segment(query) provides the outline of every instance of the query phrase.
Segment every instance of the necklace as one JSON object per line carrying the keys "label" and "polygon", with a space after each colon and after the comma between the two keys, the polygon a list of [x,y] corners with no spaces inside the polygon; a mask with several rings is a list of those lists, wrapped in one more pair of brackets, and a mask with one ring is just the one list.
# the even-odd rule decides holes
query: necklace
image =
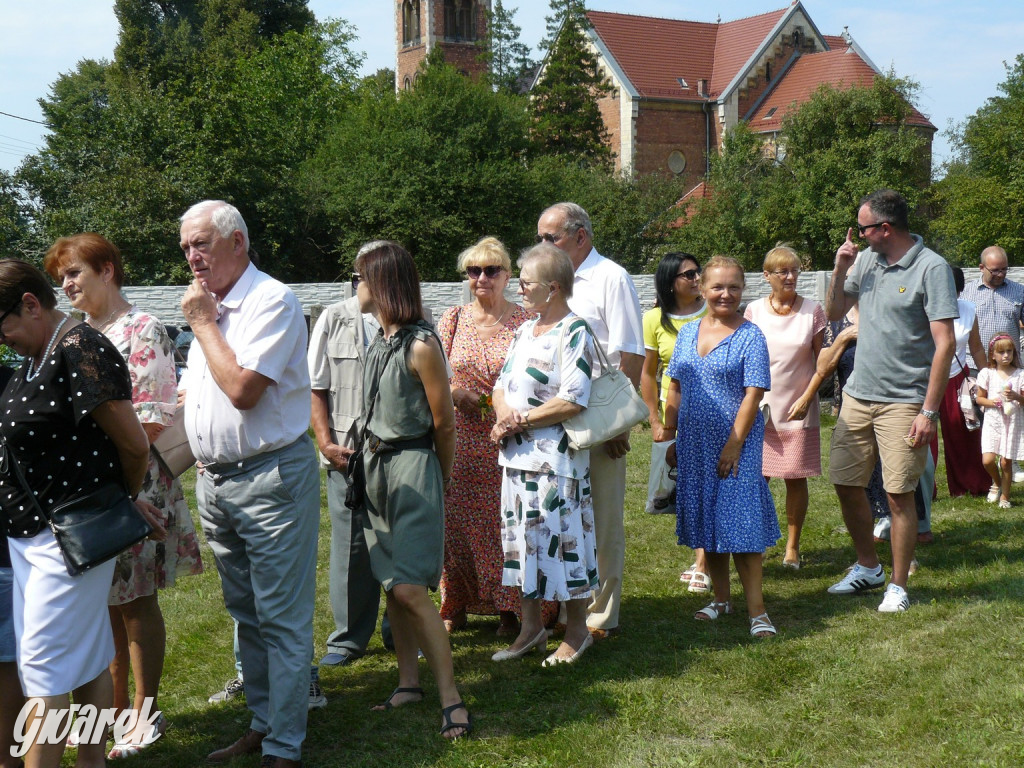
{"label": "necklace", "polygon": [[93,323],[90,320],[89,325],[98,330],[102,331],[106,330],[116,317],[114,316],[124,311],[124,307],[115,307],[107,316],[104,320]]}
{"label": "necklace", "polygon": [[32,370],[34,359],[30,359],[28,370],[25,377],[25,381],[32,381],[38,376],[42,369],[42,366],[45,361],[52,353],[56,345],[58,335],[68,319],[66,315],[57,326],[51,337],[44,355],[41,359],[39,366],[33,374]]}
{"label": "necklace", "polygon": [[774,301],[774,294],[769,294],[768,301],[771,307],[778,315],[783,316],[789,315],[793,309],[792,305],[788,306],[781,305],[777,307]]}
{"label": "necklace", "polygon": [[[495,321],[489,324],[485,324],[479,323],[473,317],[473,321],[475,325],[480,328],[489,328],[493,327],[497,325],[501,322],[511,306],[511,304],[509,303]],[[472,312],[471,317],[472,319]]]}

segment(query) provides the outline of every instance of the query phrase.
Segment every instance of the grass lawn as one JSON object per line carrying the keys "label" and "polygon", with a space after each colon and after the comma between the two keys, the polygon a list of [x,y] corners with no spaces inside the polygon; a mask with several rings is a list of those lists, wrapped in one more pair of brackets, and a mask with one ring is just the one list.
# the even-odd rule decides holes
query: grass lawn
{"label": "grass lawn", "polygon": [[[741,610],[714,623],[698,623],[691,617],[709,598],[687,593],[677,576],[690,562],[690,553],[676,545],[674,516],[644,514],[650,432],[636,430],[630,461],[626,511],[627,555],[621,635],[595,645],[576,666],[542,669],[540,654],[496,665],[489,656],[505,644],[495,637],[496,617],[470,617],[468,628],[452,636],[457,679],[475,718],[474,738],[449,746],[436,734],[441,721],[435,687],[423,661],[426,701],[385,713],[368,711],[397,685],[395,661],[376,635],[367,656],[349,667],[320,670],[329,705],[310,714],[304,759],[308,766],[842,766],[1016,766],[1024,764],[1024,567],[1024,493],[1013,500],[1022,506],[1003,511],[978,499],[949,499],[940,459],[940,497],[933,507],[934,544],[917,549],[922,568],[910,580],[911,611],[900,616],[877,613],[881,590],[855,597],[830,596],[825,591],[855,559],[830,484],[814,478],[799,573],[781,568],[781,546],[769,551],[764,577],[767,608],[780,634],[767,642],[751,639],[737,577],[733,576],[733,598]],[[205,699],[232,676],[231,622],[224,608],[212,556],[204,546],[207,574],[185,579],[160,597],[169,632],[160,704],[172,726],[162,742],[125,764],[172,767],[202,765],[205,754],[238,738],[250,721],[243,702],[210,706]],[[327,595],[329,521],[322,510],[315,633],[315,658],[321,657],[332,622]],[[780,509],[782,482],[772,485]],[[888,571],[888,544],[879,547]],[[232,765],[257,765],[248,757]]]}

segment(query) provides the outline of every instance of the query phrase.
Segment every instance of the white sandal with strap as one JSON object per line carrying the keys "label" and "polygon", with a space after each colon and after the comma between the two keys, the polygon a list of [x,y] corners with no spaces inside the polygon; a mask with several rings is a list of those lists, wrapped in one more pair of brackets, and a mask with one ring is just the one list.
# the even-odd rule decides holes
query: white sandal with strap
{"label": "white sandal with strap", "polygon": [[776,635],[777,631],[769,618],[766,612],[754,617],[750,618],[750,632],[753,637],[758,638],[765,638]]}
{"label": "white sandal with strap", "polygon": [[691,575],[687,589],[690,593],[706,593],[710,591],[711,587],[711,580],[709,575],[700,571],[696,570]]}
{"label": "white sandal with strap", "polygon": [[720,615],[731,614],[733,611],[730,601],[723,602],[712,602],[696,612],[694,618],[698,620],[707,621],[713,621],[718,619]]}

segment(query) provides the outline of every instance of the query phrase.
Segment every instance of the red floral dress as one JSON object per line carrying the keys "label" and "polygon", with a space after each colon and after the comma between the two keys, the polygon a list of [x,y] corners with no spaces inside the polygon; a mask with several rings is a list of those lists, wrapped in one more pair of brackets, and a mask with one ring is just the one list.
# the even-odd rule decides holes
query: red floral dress
{"label": "red floral dress", "polygon": [[[457,445],[451,483],[445,497],[444,565],[440,585],[442,620],[453,620],[462,613],[493,615],[502,610],[520,615],[520,589],[502,585],[503,556],[501,545],[501,470],[498,464],[498,446],[488,439],[495,420],[493,409],[487,408],[479,415],[467,414],[456,408]],[[465,389],[489,398],[517,329],[529,318],[528,313],[516,304],[502,328],[486,341],[481,339],[472,318],[471,304],[447,309],[437,326],[453,372],[451,389]],[[559,604],[545,602],[543,612],[544,623],[554,621]]]}

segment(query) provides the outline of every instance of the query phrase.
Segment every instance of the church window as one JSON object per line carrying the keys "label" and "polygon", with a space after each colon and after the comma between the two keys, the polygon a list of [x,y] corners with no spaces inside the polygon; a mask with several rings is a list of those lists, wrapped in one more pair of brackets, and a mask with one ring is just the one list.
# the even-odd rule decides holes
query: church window
{"label": "church window", "polygon": [[402,4],[402,16],[403,44],[409,45],[420,43],[420,0],[405,0]]}
{"label": "church window", "polygon": [[445,38],[452,40],[476,40],[476,23],[477,3],[473,0],[445,0],[444,9],[444,22]]}

